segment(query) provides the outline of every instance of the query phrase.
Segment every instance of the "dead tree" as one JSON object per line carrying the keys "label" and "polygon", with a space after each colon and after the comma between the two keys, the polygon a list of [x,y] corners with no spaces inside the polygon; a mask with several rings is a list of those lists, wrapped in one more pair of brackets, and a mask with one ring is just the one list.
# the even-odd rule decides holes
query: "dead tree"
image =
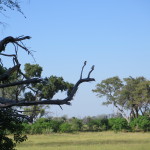
{"label": "dead tree", "polygon": [[[16,38],[9,36],[0,41],[0,55],[7,57],[11,57],[13,61],[12,65],[13,66],[8,69],[2,74],[0,74],[0,83],[1,81],[0,88],[2,88],[3,89],[9,87],[21,85],[29,85],[35,83],[44,83],[45,85],[45,80],[41,78],[30,78],[26,77],[24,73],[22,72],[20,67],[21,65],[18,60],[18,48],[22,48],[24,50],[29,54],[32,55],[31,51],[23,44],[23,41],[32,38],[29,36],[21,36]],[[94,69],[94,66],[92,66],[92,67],[88,74],[86,78],[83,78],[82,75],[84,68],[86,65],[86,61],[85,61],[81,71],[81,74],[79,79],[76,83],[72,89],[72,90],[68,96],[66,98],[62,99],[41,99],[38,101],[19,100],[9,99],[2,97],[0,97],[0,109],[3,108],[11,108],[14,106],[25,106],[42,105],[59,105],[61,108],[61,105],[71,105],[71,101],[72,101],[74,96],[77,91],[79,86],[81,83],[95,81],[95,79],[90,77],[91,74]],[[14,72],[15,72],[21,76],[22,76],[22,79],[18,81],[19,80],[17,80],[13,82],[7,82],[5,83],[4,81],[9,79]],[[10,54],[6,53],[6,46],[10,43],[14,45],[14,54]],[[3,66],[2,62],[1,63]]]}

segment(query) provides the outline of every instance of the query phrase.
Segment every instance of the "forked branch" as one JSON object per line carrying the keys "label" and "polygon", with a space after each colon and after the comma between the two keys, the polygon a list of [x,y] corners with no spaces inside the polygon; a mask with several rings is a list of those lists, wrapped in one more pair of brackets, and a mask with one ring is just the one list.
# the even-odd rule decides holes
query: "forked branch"
{"label": "forked branch", "polygon": [[[89,73],[87,78],[83,78],[83,79],[81,78],[82,76],[82,74],[85,64],[86,66],[85,62],[83,68],[82,66],[81,76],[80,79],[78,80],[72,89],[72,90],[69,95],[69,96],[65,97],[67,98],[61,99],[43,99],[39,101],[32,101],[24,100],[16,102],[15,100],[6,99],[2,98],[0,98],[0,108],[8,108],[14,106],[25,106],[40,105],[38,104],[42,105],[49,104],[54,105],[58,105],[60,106],[65,104],[66,105],[71,105],[71,100],[73,100],[73,98],[77,91],[79,86],[81,83],[95,81],[95,79],[94,78],[90,78],[90,75],[91,73],[94,69],[94,67],[92,67]],[[22,81],[20,81],[20,84],[26,84],[27,82],[26,83]],[[14,84],[18,85],[18,83],[14,83],[13,85],[16,85]],[[2,84],[0,87],[1,88],[2,88]],[[38,81],[41,82],[41,80]],[[12,86],[12,85],[8,85],[11,86]],[[29,81],[28,83],[30,83]],[[6,85],[5,86],[6,88]]]}
{"label": "forked branch", "polygon": [[11,36],[9,36],[0,41],[0,52],[5,51],[5,49],[8,43],[15,43],[19,46],[21,45],[18,45],[18,42],[24,40],[32,38],[29,36],[23,36],[15,38]]}

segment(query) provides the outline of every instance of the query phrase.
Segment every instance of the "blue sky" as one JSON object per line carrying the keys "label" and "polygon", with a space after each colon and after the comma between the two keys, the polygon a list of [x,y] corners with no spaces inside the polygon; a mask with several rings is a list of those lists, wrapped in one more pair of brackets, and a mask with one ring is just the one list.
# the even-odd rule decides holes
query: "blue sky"
{"label": "blue sky", "polygon": [[[50,110],[52,115],[59,116],[67,114],[70,117],[75,116],[79,117],[113,113],[114,109],[113,107],[102,106],[101,102],[106,99],[98,99],[90,90],[94,89],[96,84],[109,77],[118,76],[122,78],[130,76],[136,77],[143,76],[150,79],[150,4],[149,0],[94,0],[53,0],[38,1],[28,0],[22,2],[22,9],[26,17],[26,19],[20,14],[16,12],[8,11],[7,16],[0,16],[3,21],[8,22],[6,28],[1,28],[1,39],[7,36],[12,36],[29,35],[33,38],[25,44],[35,51],[34,55],[36,62],[42,66],[44,71],[43,73],[43,77],[53,75],[62,76],[67,81],[74,83],[79,79],[80,71],[85,59],[88,63],[85,69],[84,75],[86,76],[90,68],[94,63],[95,69],[92,75],[96,80],[96,82],[90,83],[85,83],[81,85],[75,97],[71,107],[67,106],[63,106],[63,111],[57,106],[51,106]],[[20,61],[23,63],[29,62],[34,63],[33,59],[21,51],[20,54]],[[58,94],[58,98],[65,95]]]}

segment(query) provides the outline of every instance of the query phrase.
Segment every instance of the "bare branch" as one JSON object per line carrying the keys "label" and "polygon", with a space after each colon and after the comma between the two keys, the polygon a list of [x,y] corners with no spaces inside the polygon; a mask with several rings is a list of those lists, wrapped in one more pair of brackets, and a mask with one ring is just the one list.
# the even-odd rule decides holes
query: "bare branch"
{"label": "bare branch", "polygon": [[31,37],[30,36],[26,36],[15,38],[12,37],[12,36],[8,36],[10,37],[7,37],[0,41],[0,52],[5,51],[5,49],[8,43],[16,43],[18,41],[27,40],[25,39],[30,39]]}
{"label": "bare branch", "polygon": [[[13,57],[14,64],[15,66],[7,70],[4,74],[0,75],[0,81],[3,81],[7,79],[11,76],[13,72],[17,70],[20,75],[22,75],[25,80],[13,82],[13,83],[2,84],[1,83],[0,88],[4,88],[14,86],[22,85],[26,84],[27,86],[30,84],[44,82],[42,83],[47,82],[40,78],[35,78],[31,79],[29,78],[21,71],[19,62],[17,58],[18,47],[22,48],[23,49],[29,53],[27,54],[31,54],[32,55],[30,51],[28,49],[22,42],[24,40],[32,38],[28,36],[23,36],[15,38],[10,36],[5,38],[1,41],[0,41],[0,55],[6,56],[9,57]],[[24,106],[43,105],[48,104],[55,105],[59,105],[62,110],[61,104],[62,105],[71,105],[71,101],[75,95],[77,91],[79,86],[81,83],[95,81],[95,79],[94,78],[90,78],[90,75],[94,69],[94,66],[92,66],[92,67],[88,74],[87,78],[82,78],[84,67],[85,67],[87,62],[85,61],[81,71],[80,79],[77,81],[69,95],[66,98],[62,99],[43,99],[39,97],[38,101],[30,101],[26,99],[18,101],[4,98],[1,97],[0,100],[0,108],[7,108],[15,106]],[[15,47],[15,54],[5,54],[1,53],[3,51],[5,51],[5,49],[8,43],[12,43]],[[31,87],[30,90],[32,90]],[[35,90],[34,92],[36,92]]]}
{"label": "bare branch", "polygon": [[90,78],[90,75],[94,69],[95,66],[93,65],[91,68],[91,70],[88,75],[88,78]]}
{"label": "bare branch", "polygon": [[85,61],[81,71],[80,79],[82,79],[83,70],[86,65],[87,61]]}
{"label": "bare branch", "polygon": [[12,83],[4,84],[0,85],[0,88],[4,88],[12,86],[21,85],[25,84],[38,83],[43,81],[43,79],[39,78],[32,78],[34,79],[29,79],[21,81],[14,82]]}
{"label": "bare branch", "polygon": [[26,100],[17,102],[13,100],[8,99],[0,98],[0,108],[8,108],[14,106],[27,106],[40,105],[38,104],[43,105],[47,104],[56,105],[60,105],[58,106],[66,104],[67,105],[71,105],[70,101],[72,100],[74,96],[77,91],[80,84],[84,82],[96,81],[95,80],[94,78],[84,78],[86,79],[81,79],[77,81],[77,82],[73,88],[70,94],[67,98],[63,99],[48,100],[34,101],[28,101]]}
{"label": "bare branch", "polygon": [[16,57],[16,55],[12,54],[6,54],[0,53],[0,55],[2,55],[8,57]]}

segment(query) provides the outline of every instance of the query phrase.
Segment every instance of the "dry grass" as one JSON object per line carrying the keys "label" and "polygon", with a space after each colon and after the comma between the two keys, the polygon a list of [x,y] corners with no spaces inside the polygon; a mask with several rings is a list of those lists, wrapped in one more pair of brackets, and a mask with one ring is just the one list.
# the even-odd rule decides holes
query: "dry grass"
{"label": "dry grass", "polygon": [[85,133],[65,134],[60,134],[40,135],[32,135],[28,136],[28,141],[25,142],[17,146],[18,150],[149,150],[150,148],[150,133],[117,133],[117,134],[113,132],[94,132],[92,133]]}

